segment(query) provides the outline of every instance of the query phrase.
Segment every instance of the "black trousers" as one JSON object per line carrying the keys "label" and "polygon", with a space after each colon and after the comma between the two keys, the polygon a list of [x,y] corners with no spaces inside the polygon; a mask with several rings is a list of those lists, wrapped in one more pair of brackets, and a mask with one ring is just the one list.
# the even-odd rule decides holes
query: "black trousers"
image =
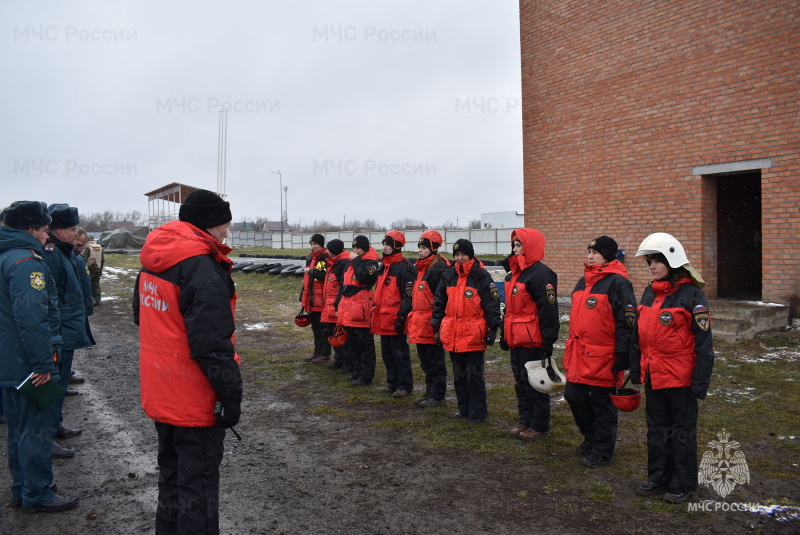
{"label": "black trousers", "polygon": [[352,375],[354,378],[358,378],[367,383],[371,382],[375,375],[376,357],[374,338],[367,327],[345,327],[348,337],[348,350],[352,355],[353,362]]}
{"label": "black trousers", "polygon": [[519,423],[542,433],[550,430],[550,394],[539,392],[530,385],[525,364],[530,361],[541,361],[542,357],[541,348],[527,348],[522,347],[510,349],[511,366],[515,381],[515,391],[518,402]]}
{"label": "black trousers", "polygon": [[485,351],[457,353],[450,351],[450,357],[453,369],[453,379],[458,405],[459,412],[471,419],[477,419],[484,418],[488,415],[487,398],[484,375],[484,361]]}
{"label": "black trousers", "polygon": [[387,376],[387,385],[390,389],[395,390],[401,389],[409,392],[413,392],[413,377],[410,358],[410,352],[407,340],[406,335],[380,335],[382,359],[386,368]]}
{"label": "black trousers", "polygon": [[331,352],[331,347],[328,341],[327,324],[321,321],[321,312],[308,312],[311,324],[314,342],[314,355],[319,356],[330,356]]}
{"label": "black trousers", "polygon": [[692,396],[690,387],[667,388],[654,390],[648,381],[645,388],[646,398],[647,441],[648,455],[648,480],[655,483],[668,484],[670,492],[682,493],[697,491],[698,481],[697,444],[697,425],[698,409],[697,400]]}
{"label": "black trousers", "polygon": [[155,422],[158,437],[159,495],[156,516],[156,534],[161,535],[170,534],[191,535],[206,534],[219,535],[219,467],[222,459],[225,430],[219,427],[181,427]]}
{"label": "black trousers", "polygon": [[429,398],[436,400],[444,400],[446,391],[447,369],[445,359],[445,352],[442,346],[435,344],[417,344],[416,347],[422,369],[425,375],[426,389],[426,393]]}
{"label": "black trousers", "polygon": [[612,459],[617,435],[618,413],[609,396],[614,388],[575,383],[567,381],[565,388],[565,398],[569,405],[576,423],[585,440],[592,444],[593,451],[605,459]]}

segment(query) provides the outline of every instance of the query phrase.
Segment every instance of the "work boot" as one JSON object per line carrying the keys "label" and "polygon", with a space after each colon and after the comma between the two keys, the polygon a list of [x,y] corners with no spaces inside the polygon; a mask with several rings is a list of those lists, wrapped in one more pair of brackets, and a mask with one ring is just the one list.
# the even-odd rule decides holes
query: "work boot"
{"label": "work boot", "polygon": [[520,433],[528,429],[528,426],[524,424],[520,423],[515,427],[510,430],[510,434],[515,437],[519,437]]}
{"label": "work boot", "polygon": [[82,433],[82,430],[69,429],[63,426],[60,426],[57,431],[55,437],[61,439],[70,438],[78,436]]}
{"label": "work boot", "polygon": [[684,492],[683,493],[670,491],[665,493],[663,497],[667,502],[675,504],[679,504],[685,502],[694,496],[694,492],[690,491]]}
{"label": "work boot", "polygon": [[635,493],[640,496],[650,496],[657,493],[661,492],[667,489],[667,485],[664,483],[659,483],[648,481],[636,488]]}
{"label": "work boot", "polygon": [[75,455],[74,451],[68,449],[61,446],[53,440],[51,450],[51,458],[71,458]]}
{"label": "work boot", "polygon": [[590,468],[596,468],[607,464],[611,462],[611,458],[605,458],[593,450],[590,455],[583,459],[583,464]]}
{"label": "work boot", "polygon": [[429,393],[426,392],[424,395],[415,399],[415,404],[420,405],[424,402],[430,399]]}
{"label": "work boot", "polygon": [[583,457],[590,454],[592,450],[592,443],[589,439],[585,439],[576,449],[576,454]]}
{"label": "work boot", "polygon": [[84,378],[77,375],[73,372],[68,381],[69,384],[81,384],[85,382]]}
{"label": "work boot", "polygon": [[63,511],[72,509],[78,506],[78,498],[69,498],[60,496],[56,494],[55,496],[46,502],[33,506],[23,506],[23,510],[27,512],[46,512],[50,513]]}
{"label": "work boot", "polygon": [[409,395],[409,391],[408,391],[404,389],[397,389],[393,394],[392,398],[403,398]]}
{"label": "work boot", "polygon": [[540,432],[536,431],[532,428],[527,428],[519,433],[518,438],[527,441],[534,441],[542,439],[550,436],[549,431],[544,432]]}
{"label": "work boot", "polygon": [[435,399],[429,398],[417,404],[423,408],[433,408],[444,404],[446,400],[442,399],[439,400]]}

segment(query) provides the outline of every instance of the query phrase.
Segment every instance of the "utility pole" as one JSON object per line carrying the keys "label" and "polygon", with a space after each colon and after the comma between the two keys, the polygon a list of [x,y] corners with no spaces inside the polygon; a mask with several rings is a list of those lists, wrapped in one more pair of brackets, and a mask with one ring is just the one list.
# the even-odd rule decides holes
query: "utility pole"
{"label": "utility pole", "polygon": [[281,249],[285,248],[284,247],[284,225],[283,202],[283,197],[284,189],[282,185],[282,176],[279,170],[277,171],[270,171],[275,174],[278,174],[279,178],[279,191],[281,210],[280,218],[281,220]]}

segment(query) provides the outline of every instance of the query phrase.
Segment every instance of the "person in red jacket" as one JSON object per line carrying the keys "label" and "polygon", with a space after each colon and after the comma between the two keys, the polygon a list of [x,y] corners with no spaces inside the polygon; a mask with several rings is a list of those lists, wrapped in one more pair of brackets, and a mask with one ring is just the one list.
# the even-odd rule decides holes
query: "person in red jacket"
{"label": "person in red jacket", "polygon": [[458,403],[458,411],[454,416],[468,419],[469,423],[479,423],[487,418],[488,412],[484,374],[484,359],[486,346],[494,343],[498,329],[502,322],[500,312],[499,293],[491,277],[482,264],[474,255],[474,248],[469,240],[459,239],[453,246],[454,265],[445,271],[435,294],[431,324],[435,331],[435,335],[450,354],[454,378],[454,386]]}
{"label": "person in red jacket", "polygon": [[424,395],[414,401],[422,408],[432,408],[445,403],[447,372],[444,349],[434,338],[434,330],[431,324],[433,309],[434,297],[443,273],[451,264],[437,252],[443,243],[442,235],[433,229],[423,232],[418,243],[419,258],[415,264],[417,271],[416,280],[411,283],[411,291],[404,294],[404,304],[400,312],[409,310],[406,321],[406,329],[409,335],[409,341],[416,344],[421,367],[425,375],[426,389]]}
{"label": "person in red jacket", "polygon": [[327,339],[327,328],[322,323],[321,318],[324,302],[324,286],[328,252],[325,248],[325,239],[322,234],[313,234],[309,242],[311,252],[306,258],[306,266],[304,270],[303,285],[300,296],[300,300],[304,309],[308,312],[311,325],[314,343],[314,349],[313,354],[305,358],[305,361],[325,362],[329,360],[331,352],[331,347]]}
{"label": "person in red jacket", "polygon": [[239,423],[242,383],[234,342],[236,293],[231,274],[232,261],[226,256],[232,251],[223,242],[232,218],[229,204],[212,191],[198,190],[191,193],[180,207],[179,220],[162,225],[149,234],[140,256],[143,267],[137,278],[133,299],[134,320],[140,327],[140,395],[143,410],[154,421],[158,437],[158,500],[155,529],[157,533],[219,534],[219,466],[222,459],[225,430]]}
{"label": "person in red jacket", "polygon": [[589,242],[587,260],[584,266],[584,275],[573,289],[568,338],[563,363],[567,379],[565,396],[577,425],[584,438],[577,451],[586,466],[592,468],[599,467],[611,461],[615,448],[618,416],[609,396],[616,385],[622,385],[623,372],[628,366],[631,333],[636,313],[636,300],[624,265],[616,259],[618,248],[617,241],[607,236],[601,236]]}
{"label": "person in red jacket", "polygon": [[[350,261],[350,253],[344,250],[344,243],[338,239],[328,241],[327,248],[330,255],[325,264],[324,303],[320,319],[326,328],[326,336],[331,336],[339,320],[336,308],[334,304],[343,280],[345,271]],[[333,361],[326,366],[332,369],[342,369],[346,372],[352,372],[352,362],[346,345],[333,349],[334,356]]]}
{"label": "person in red jacket", "polygon": [[344,274],[344,279],[335,303],[337,310],[340,324],[344,326],[348,336],[346,344],[353,357],[353,370],[351,379],[356,387],[371,384],[375,374],[376,356],[373,336],[370,332],[370,319],[374,301],[374,285],[377,279],[379,265],[377,252],[370,245],[368,238],[363,235],[357,235],[353,242],[353,251],[350,255],[350,262]]}
{"label": "person in red jacket", "polygon": [[397,230],[390,230],[382,240],[383,254],[376,285],[370,332],[380,336],[382,359],[386,368],[387,385],[378,390],[384,393],[391,393],[396,399],[408,396],[414,390],[409,348],[405,332],[405,320],[408,310],[401,311],[403,297],[416,275],[414,265],[402,256],[402,248],[405,244],[405,235]]}
{"label": "person in red jacket", "polygon": [[711,378],[714,360],[710,314],[705,294],[701,289],[705,283],[699,274],[689,262],[683,247],[677,239],[667,233],[653,233],[642,242],[635,256],[645,255],[653,280],[643,293],[633,334],[630,363],[632,383],[645,383],[648,462],[648,481],[636,488],[637,495],[647,496],[666,491],[663,498],[670,503],[680,503],[690,499],[698,487],[697,435],[698,399],[705,399]]}
{"label": "person in red jacket", "polygon": [[505,313],[501,348],[510,350],[512,371],[515,378],[515,392],[518,400],[519,424],[510,431],[512,435],[524,440],[533,441],[549,436],[550,422],[550,396],[533,388],[529,381],[525,364],[530,361],[540,361],[552,357],[553,343],[557,340],[560,327],[557,297],[557,275],[541,261],[545,254],[545,238],[539,230],[527,228],[521,228],[514,231],[511,236],[512,254],[507,260],[509,271],[505,284]]}

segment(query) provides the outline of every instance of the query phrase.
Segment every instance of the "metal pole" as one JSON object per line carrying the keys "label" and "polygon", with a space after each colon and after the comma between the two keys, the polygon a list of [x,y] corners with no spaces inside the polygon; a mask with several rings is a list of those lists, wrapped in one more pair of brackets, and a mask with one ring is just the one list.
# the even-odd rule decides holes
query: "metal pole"
{"label": "metal pole", "polygon": [[270,171],[273,173],[279,175],[279,184],[280,188],[279,190],[281,209],[280,220],[281,218],[281,249],[285,248],[284,247],[284,228],[283,205],[283,195],[282,176],[280,171]]}

